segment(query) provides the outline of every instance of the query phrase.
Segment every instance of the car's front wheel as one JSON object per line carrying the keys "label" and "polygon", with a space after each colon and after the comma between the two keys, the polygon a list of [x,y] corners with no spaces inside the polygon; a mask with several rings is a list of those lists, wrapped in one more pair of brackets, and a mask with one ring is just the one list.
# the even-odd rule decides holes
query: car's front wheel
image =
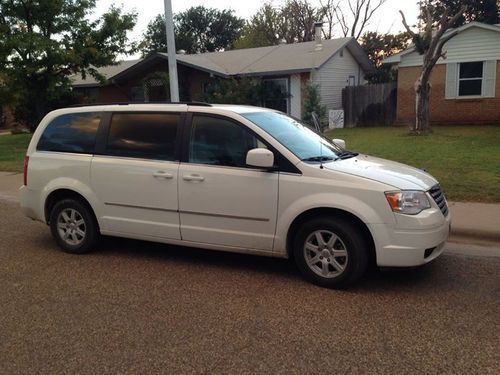
{"label": "car's front wheel", "polygon": [[90,251],[98,239],[99,233],[96,221],[90,209],[84,204],[77,200],[71,199],[63,199],[55,204],[50,215],[50,222],[51,232],[56,241],[61,248],[68,253],[81,254]]}
{"label": "car's front wheel", "polygon": [[341,288],[359,279],[366,271],[368,264],[368,244],[362,231],[354,224],[344,219],[328,217],[319,217],[306,222],[300,227],[293,244],[294,257],[297,265],[302,274],[310,281],[320,286],[334,288]]}

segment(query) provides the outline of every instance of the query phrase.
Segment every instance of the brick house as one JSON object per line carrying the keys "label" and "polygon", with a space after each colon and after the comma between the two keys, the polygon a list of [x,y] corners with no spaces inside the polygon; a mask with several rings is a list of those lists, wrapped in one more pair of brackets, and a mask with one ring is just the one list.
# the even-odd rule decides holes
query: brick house
{"label": "brick house", "polygon": [[[181,101],[202,101],[208,84],[214,80],[235,77],[255,77],[263,81],[264,85],[269,82],[286,94],[282,98],[265,100],[261,105],[278,109],[297,117],[301,116],[305,86],[309,80],[319,85],[322,103],[329,109],[342,109],[342,89],[349,85],[357,85],[365,83],[364,74],[373,68],[363,50],[354,38],[338,38],[340,39],[322,40],[292,44],[283,44],[274,46],[195,54],[177,54],[177,61]],[[79,76],[73,76],[73,90],[80,95],[85,102],[96,102],[159,101],[167,99],[168,89],[163,78],[168,71],[167,54],[158,53],[144,59],[122,62],[117,65],[97,69],[107,79],[103,85],[90,76],[85,79]]]}
{"label": "brick house", "polygon": [[[500,25],[489,25],[476,22],[472,22],[448,32],[458,32],[455,36],[445,44],[446,59],[439,59],[433,70],[430,81],[431,85],[430,104],[430,119],[432,124],[481,124],[500,123]],[[423,62],[422,56],[415,51],[414,47],[410,46],[407,50],[383,60],[385,64],[392,64],[394,68],[398,70],[397,93],[397,109],[396,122],[400,124],[409,124],[413,122],[415,117],[415,100],[414,85],[420,74]]]}

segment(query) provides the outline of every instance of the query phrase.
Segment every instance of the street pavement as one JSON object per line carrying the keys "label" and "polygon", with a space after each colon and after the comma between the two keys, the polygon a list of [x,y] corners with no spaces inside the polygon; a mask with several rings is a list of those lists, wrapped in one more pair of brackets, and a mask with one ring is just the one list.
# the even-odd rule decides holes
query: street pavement
{"label": "street pavement", "polygon": [[500,374],[500,272],[499,249],[480,248],[468,245],[450,243],[444,255],[424,268],[382,272],[372,271],[359,285],[344,291],[323,289],[305,282],[288,260],[222,253],[106,237],[93,254],[78,256],[58,251],[45,224],[30,221],[22,215],[16,203],[0,201],[0,374],[111,373],[406,373]]}

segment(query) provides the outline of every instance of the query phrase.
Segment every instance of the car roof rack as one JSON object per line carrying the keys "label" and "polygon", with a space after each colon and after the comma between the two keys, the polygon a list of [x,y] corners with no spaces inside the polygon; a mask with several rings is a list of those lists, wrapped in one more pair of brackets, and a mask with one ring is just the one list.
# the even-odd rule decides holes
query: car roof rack
{"label": "car roof rack", "polygon": [[177,102],[165,101],[152,101],[150,102],[119,102],[91,103],[75,104],[67,106],[71,108],[78,107],[100,106],[109,105],[137,105],[158,104],[180,104],[192,106],[201,106],[210,107],[213,105],[205,102],[195,101],[181,101]]}

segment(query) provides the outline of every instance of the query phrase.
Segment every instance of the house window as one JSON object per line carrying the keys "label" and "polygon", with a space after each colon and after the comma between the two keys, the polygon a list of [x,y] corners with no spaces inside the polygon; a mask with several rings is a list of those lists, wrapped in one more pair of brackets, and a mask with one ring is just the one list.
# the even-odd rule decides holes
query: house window
{"label": "house window", "polygon": [[459,68],[458,96],[480,96],[482,93],[483,71],[483,62],[469,62],[465,63],[459,63]]}
{"label": "house window", "polygon": [[272,79],[267,79],[263,80],[263,106],[269,108],[275,109],[285,113],[289,113],[289,91],[288,78],[276,78]]}
{"label": "house window", "polygon": [[355,76],[351,75],[350,75],[348,79],[348,86],[355,86]]}

